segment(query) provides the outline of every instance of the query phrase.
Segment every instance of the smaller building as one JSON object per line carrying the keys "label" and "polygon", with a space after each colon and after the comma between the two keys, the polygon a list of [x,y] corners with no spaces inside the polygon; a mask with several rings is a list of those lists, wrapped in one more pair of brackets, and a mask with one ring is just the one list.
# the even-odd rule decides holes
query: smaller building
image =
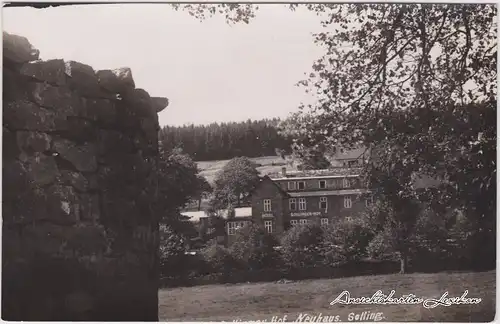
{"label": "smaller building", "polygon": [[364,147],[360,147],[352,149],[345,149],[341,147],[337,147],[331,153],[327,153],[326,156],[331,163],[332,167],[336,167],[353,168],[360,167],[366,163],[370,157],[371,149]]}
{"label": "smaller building", "polygon": [[235,234],[238,229],[244,227],[252,222],[252,207],[243,207],[239,208],[222,210],[217,214],[218,218],[210,217],[206,211],[200,211],[182,212],[182,215],[189,217],[189,221],[197,224],[200,231],[200,236],[216,237],[219,244],[231,244]]}

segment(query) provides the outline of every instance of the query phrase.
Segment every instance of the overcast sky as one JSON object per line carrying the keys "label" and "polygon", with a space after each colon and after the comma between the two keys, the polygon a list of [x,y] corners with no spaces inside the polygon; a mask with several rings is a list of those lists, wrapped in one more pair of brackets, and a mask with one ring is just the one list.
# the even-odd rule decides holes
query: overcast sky
{"label": "overcast sky", "polygon": [[22,8],[4,8],[3,13],[3,30],[27,37],[34,46],[40,50],[42,60],[58,58],[78,61],[92,66],[96,70],[130,66],[137,87],[145,89],[153,96],[162,96],[170,98],[170,106],[160,114],[160,124],[181,125],[185,123],[201,123],[282,117],[297,109],[301,101],[309,101],[303,90],[294,85],[309,71],[314,60],[320,57],[323,51],[313,43],[312,33],[320,30],[320,20],[315,14],[303,9],[293,12],[282,5],[261,5],[256,18],[249,24],[228,25],[222,15],[200,22],[185,12],[176,12],[167,4],[124,4],[120,5],[104,5],[68,6],[44,9]]}

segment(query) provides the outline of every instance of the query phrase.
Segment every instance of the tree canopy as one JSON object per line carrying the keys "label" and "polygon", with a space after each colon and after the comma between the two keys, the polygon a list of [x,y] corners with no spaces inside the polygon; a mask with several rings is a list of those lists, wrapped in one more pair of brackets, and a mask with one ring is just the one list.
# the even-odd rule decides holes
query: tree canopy
{"label": "tree canopy", "polygon": [[[307,6],[322,15],[324,30],[315,36],[315,42],[325,48],[325,54],[314,63],[309,78],[298,83],[317,97],[317,105],[302,106],[289,127],[297,138],[298,150],[321,149],[326,146],[351,147],[361,145],[374,148],[371,163],[366,165],[365,174],[369,186],[375,188],[384,205],[383,213],[390,216],[389,228],[392,234],[399,233],[398,250],[405,252],[405,240],[417,222],[417,201],[424,199],[436,207],[459,207],[465,209],[468,216],[476,220],[476,233],[483,233],[479,246],[494,245],[495,207],[496,99],[496,67],[497,45],[496,6],[489,4],[320,4]],[[425,188],[415,188],[415,175],[426,174],[441,180],[440,190]]]}
{"label": "tree canopy", "polygon": [[279,150],[290,154],[292,141],[279,134],[277,127],[280,119],[272,119],[268,120],[248,120],[243,122],[215,123],[203,125],[165,126],[160,130],[159,137],[167,151],[177,148],[182,148],[182,150],[196,161],[220,160],[229,159],[238,156],[256,157],[274,155]]}
{"label": "tree canopy", "polygon": [[[372,4],[356,3],[352,4],[307,4],[307,8],[318,13],[322,20],[323,30],[315,36],[314,41],[325,49],[325,54],[313,63],[309,77],[297,83],[317,98],[315,105],[300,105],[300,111],[283,124],[284,131],[295,138],[295,150],[299,152],[322,152],[325,147],[341,146],[347,148],[361,145],[372,148],[372,160],[364,166],[367,184],[375,189],[381,201],[380,211],[389,216],[384,220],[384,232],[390,232],[400,252],[407,250],[404,238],[411,234],[418,221],[419,202],[425,201],[442,214],[447,210],[441,206],[462,208],[469,219],[476,241],[477,255],[494,260],[496,217],[495,208],[496,180],[497,14],[496,4],[424,4],[396,3]],[[244,8],[222,6],[223,12],[233,12],[236,16],[231,22],[242,21],[248,23],[257,8],[247,4]],[[441,181],[439,190],[415,187],[415,175],[428,175]],[[209,5],[203,9],[213,14],[218,12]]]}
{"label": "tree canopy", "polygon": [[211,203],[212,208],[216,210],[224,209],[230,207],[240,206],[242,202],[248,202],[248,200],[252,191],[259,182],[259,173],[256,168],[256,165],[249,159],[245,157],[237,157],[230,160],[218,173],[214,181],[214,191]]}
{"label": "tree canopy", "polygon": [[158,199],[156,208],[161,217],[161,222],[169,226],[174,232],[190,237],[194,237],[199,234],[190,222],[185,222],[184,217],[180,214],[180,210],[192,199],[196,199],[204,192],[208,190],[206,179],[198,175],[199,171],[195,162],[187,155],[182,152],[182,150],[177,149],[170,151],[161,150],[160,155],[158,173]]}

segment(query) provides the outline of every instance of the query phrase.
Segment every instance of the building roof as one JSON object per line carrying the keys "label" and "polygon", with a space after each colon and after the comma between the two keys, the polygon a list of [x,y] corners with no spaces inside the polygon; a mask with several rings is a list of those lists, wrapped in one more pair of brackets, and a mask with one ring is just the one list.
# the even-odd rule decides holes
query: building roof
{"label": "building roof", "polygon": [[[252,207],[243,207],[241,208],[236,208],[234,209],[235,213],[235,218],[244,217],[251,217],[252,215]],[[228,218],[227,215],[228,215],[228,211],[227,209],[221,211],[221,216],[224,218]]]}
{"label": "building roof", "polygon": [[289,195],[288,192],[287,192],[274,181],[275,179],[270,178],[268,175],[266,175],[261,178],[259,183],[255,189],[254,190],[254,191],[257,190],[258,186],[265,181],[268,181],[274,185],[278,190],[281,193],[286,197],[290,196]]}
{"label": "building roof", "polygon": [[366,193],[370,193],[372,191],[365,189],[346,189],[344,190],[337,190],[321,191],[317,191],[295,192],[291,192],[288,194],[292,197],[302,197],[323,196],[330,196],[351,195],[357,195]]}
{"label": "building roof", "polygon": [[334,168],[319,170],[290,171],[286,171],[286,177],[284,177],[282,173],[276,173],[268,175],[270,179],[274,181],[278,180],[293,179],[301,180],[303,179],[326,178],[334,178],[353,177],[357,177],[361,172],[363,168],[346,168],[342,167],[340,168]]}
{"label": "building roof", "polygon": [[444,181],[430,176],[429,175],[421,174],[414,173],[412,176],[412,184],[414,189],[424,189],[428,188],[437,187],[442,184],[444,183]]}
{"label": "building roof", "polygon": [[369,154],[369,150],[365,147],[358,147],[360,148],[350,149],[349,150],[345,149],[339,148],[335,150],[335,153],[329,155],[328,157],[333,160],[353,160],[361,158],[364,154]]}
{"label": "building roof", "polygon": [[[185,216],[190,217],[189,221],[194,222],[198,222],[201,218],[205,217],[209,217],[208,213],[205,211],[189,211],[187,212],[182,212],[181,214]],[[250,207],[244,207],[240,208],[236,208],[234,209],[235,213],[235,218],[242,218],[251,217],[252,215],[252,208]],[[228,219],[227,214],[228,216],[228,212],[227,210],[224,210],[220,211],[220,216],[224,218],[224,219]]]}

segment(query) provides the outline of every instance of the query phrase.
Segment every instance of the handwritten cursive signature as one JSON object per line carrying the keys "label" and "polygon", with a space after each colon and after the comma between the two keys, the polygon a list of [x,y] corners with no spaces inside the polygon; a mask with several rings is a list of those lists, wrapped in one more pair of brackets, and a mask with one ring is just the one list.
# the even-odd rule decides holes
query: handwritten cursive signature
{"label": "handwritten cursive signature", "polygon": [[466,304],[469,305],[478,304],[483,300],[480,298],[466,298],[469,290],[465,290],[461,297],[454,297],[448,298],[448,292],[443,293],[440,299],[434,299],[430,298],[425,300],[423,303],[423,307],[430,309],[434,308],[438,306],[446,306]]}
{"label": "handwritten cursive signature", "polygon": [[388,295],[384,294],[381,290],[376,291],[371,297],[364,297],[352,298],[349,291],[345,290],[334,299],[329,305],[341,304],[346,305],[352,304],[359,305],[412,305],[421,304],[424,308],[431,309],[440,306],[446,306],[465,304],[471,305],[480,303],[483,299],[479,298],[466,298],[468,291],[467,289],[460,297],[448,297],[449,293],[446,291],[439,299],[431,298],[425,299],[412,294],[406,294],[399,297],[395,297],[395,290],[391,290]]}

